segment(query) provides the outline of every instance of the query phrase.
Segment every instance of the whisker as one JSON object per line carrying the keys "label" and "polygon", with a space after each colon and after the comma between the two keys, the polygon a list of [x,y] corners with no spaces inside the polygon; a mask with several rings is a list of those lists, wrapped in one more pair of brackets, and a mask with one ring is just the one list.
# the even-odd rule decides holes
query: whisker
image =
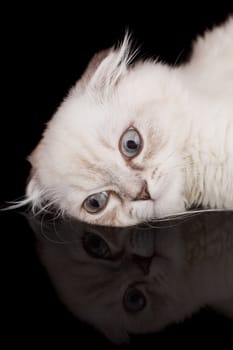
{"label": "whisker", "polygon": [[203,214],[203,213],[207,213],[224,212],[229,212],[233,211],[233,209],[213,209],[210,208],[206,209],[202,209],[190,210],[182,212],[171,214],[162,218],[155,218],[154,221],[157,222],[165,222],[169,220],[181,220],[187,217],[191,217]]}

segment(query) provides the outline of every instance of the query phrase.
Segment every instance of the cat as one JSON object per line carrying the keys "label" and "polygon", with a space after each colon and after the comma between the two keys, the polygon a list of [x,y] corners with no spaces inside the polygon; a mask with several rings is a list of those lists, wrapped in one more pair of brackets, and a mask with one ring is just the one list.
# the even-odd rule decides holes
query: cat
{"label": "cat", "polygon": [[140,60],[130,64],[135,54],[130,48],[130,40],[127,34],[120,47],[102,51],[92,59],[83,75],[64,100],[48,124],[38,145],[29,157],[32,168],[23,204],[30,203],[34,210],[38,208],[42,210],[51,205],[56,205],[61,213],[91,224],[114,226],[128,226],[187,212],[190,208],[201,207],[205,209],[233,209],[233,19],[231,15],[225,23],[207,32],[196,40],[190,61],[180,66],[174,67],[152,60]]}
{"label": "cat", "polygon": [[183,221],[174,221],[167,224],[161,223],[156,227],[140,226],[120,228],[92,225],[72,219],[45,220],[41,221],[37,216],[29,215],[30,224],[37,236],[39,257],[46,268],[60,298],[73,314],[97,328],[110,340],[115,343],[128,342],[131,334],[142,334],[160,331],[170,324],[182,321],[205,306],[211,307],[233,319],[233,237],[232,233],[233,213],[203,213]]}

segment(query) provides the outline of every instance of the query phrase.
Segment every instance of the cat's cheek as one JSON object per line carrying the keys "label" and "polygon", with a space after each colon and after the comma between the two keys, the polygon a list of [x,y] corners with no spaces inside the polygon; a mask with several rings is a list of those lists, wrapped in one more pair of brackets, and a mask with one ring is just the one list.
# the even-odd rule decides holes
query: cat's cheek
{"label": "cat's cheek", "polygon": [[130,204],[128,204],[126,208],[126,206],[119,206],[116,211],[116,216],[114,225],[111,226],[116,226],[123,227],[135,225],[141,222],[133,213],[133,208],[130,208]]}

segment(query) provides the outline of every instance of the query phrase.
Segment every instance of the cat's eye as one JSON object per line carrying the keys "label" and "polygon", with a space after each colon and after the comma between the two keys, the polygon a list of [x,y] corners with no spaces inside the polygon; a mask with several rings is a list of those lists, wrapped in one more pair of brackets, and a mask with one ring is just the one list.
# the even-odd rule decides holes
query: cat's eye
{"label": "cat's eye", "polygon": [[107,259],[111,258],[112,254],[110,249],[107,243],[98,235],[94,233],[90,232],[86,232],[84,236],[83,237],[83,246],[85,250],[88,254],[89,255],[96,258]]}
{"label": "cat's eye", "polygon": [[138,155],[141,150],[142,146],[142,141],[141,137],[139,133],[136,129],[131,127],[132,128],[127,129],[121,137],[119,145],[119,148],[121,152],[124,156],[128,158],[132,158]]}
{"label": "cat's eye", "polygon": [[83,204],[84,209],[89,213],[94,214],[104,209],[108,201],[109,195],[107,192],[102,192],[94,194],[93,194],[86,198],[86,199]]}
{"label": "cat's eye", "polygon": [[126,311],[135,313],[141,311],[146,305],[146,299],[143,293],[138,289],[134,287],[129,287],[131,288],[128,288],[123,298],[123,304]]}

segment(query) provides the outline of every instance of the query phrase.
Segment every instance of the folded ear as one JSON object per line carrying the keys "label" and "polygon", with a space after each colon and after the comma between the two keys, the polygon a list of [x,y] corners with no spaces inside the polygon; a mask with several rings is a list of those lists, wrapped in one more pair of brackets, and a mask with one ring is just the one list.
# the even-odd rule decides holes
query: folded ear
{"label": "folded ear", "polygon": [[93,56],[88,65],[86,69],[78,83],[83,87],[87,86],[97,69],[101,63],[113,50],[113,48],[109,48],[101,51]]}
{"label": "folded ear", "polygon": [[112,48],[104,50],[98,53],[93,57],[88,65],[86,70],[77,85],[77,88],[88,88],[95,93],[100,93],[102,94],[107,92],[109,93],[113,87],[117,84],[120,78],[126,74],[128,66],[131,61],[135,55],[136,51],[132,52],[131,48],[130,39],[130,35],[127,33],[125,36],[123,41],[119,48]]}

